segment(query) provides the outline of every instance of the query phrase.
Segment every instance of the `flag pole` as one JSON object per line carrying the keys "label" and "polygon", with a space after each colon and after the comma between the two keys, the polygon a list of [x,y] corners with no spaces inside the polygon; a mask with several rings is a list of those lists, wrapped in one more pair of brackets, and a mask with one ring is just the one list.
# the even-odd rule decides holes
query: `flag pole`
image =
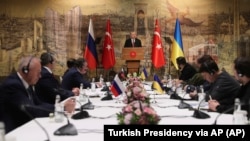
{"label": "flag pole", "polygon": [[168,71],[169,76],[171,73],[171,50],[172,44],[171,43],[167,43],[169,44],[169,58]]}

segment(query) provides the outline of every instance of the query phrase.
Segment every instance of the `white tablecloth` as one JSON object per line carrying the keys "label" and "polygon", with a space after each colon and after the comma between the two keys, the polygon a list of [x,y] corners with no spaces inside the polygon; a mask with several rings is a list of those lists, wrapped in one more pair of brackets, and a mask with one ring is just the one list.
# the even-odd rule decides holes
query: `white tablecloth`
{"label": "white tablecloth", "polygon": [[[66,116],[63,123],[54,123],[53,119],[47,118],[40,118],[34,119],[38,122],[45,128],[49,135],[50,141],[79,141],[90,139],[93,141],[102,141],[104,136],[103,129],[104,129],[104,125],[108,125],[112,124],[117,125],[116,113],[120,112],[122,107],[125,105],[115,99],[107,101],[101,101],[101,97],[90,97],[90,101],[95,105],[95,110],[87,110],[87,111],[91,117],[79,120],[69,119],[70,123],[74,124],[78,131],[78,135],[74,136],[55,136],[53,133],[60,127],[67,124]],[[180,103],[180,100],[169,99],[169,95],[151,95],[151,104],[161,118],[159,124],[164,125],[212,125],[219,113],[212,112],[208,112],[204,111],[210,115],[210,118],[206,119],[199,119],[192,117],[194,111],[187,109],[180,109],[176,106]],[[14,130],[6,135],[6,139],[14,138],[18,141],[43,141],[48,138],[43,130],[38,124],[33,120],[26,124]],[[223,114],[217,119],[217,124],[232,124],[232,115],[228,114]],[[198,101],[185,101],[193,106],[198,105]]]}

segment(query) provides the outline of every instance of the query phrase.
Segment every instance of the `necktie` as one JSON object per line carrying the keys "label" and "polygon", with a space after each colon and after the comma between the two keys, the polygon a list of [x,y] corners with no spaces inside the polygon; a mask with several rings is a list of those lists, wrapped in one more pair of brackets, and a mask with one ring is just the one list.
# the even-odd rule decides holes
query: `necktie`
{"label": "necktie", "polygon": [[34,92],[32,86],[30,86],[27,88],[28,94],[28,96],[32,103],[33,103],[33,94]]}
{"label": "necktie", "polygon": [[132,39],[132,45],[134,48],[135,39]]}

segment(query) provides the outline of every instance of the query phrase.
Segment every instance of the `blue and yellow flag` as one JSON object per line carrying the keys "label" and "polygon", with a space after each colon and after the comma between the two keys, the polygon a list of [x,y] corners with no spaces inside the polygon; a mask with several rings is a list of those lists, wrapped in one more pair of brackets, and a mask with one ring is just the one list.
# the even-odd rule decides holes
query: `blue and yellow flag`
{"label": "blue and yellow flag", "polygon": [[144,67],[141,73],[140,77],[144,80],[148,77],[148,74],[146,68]]}
{"label": "blue and yellow flag", "polygon": [[177,70],[179,69],[177,64],[176,59],[177,58],[181,56],[185,57],[184,56],[184,54],[182,40],[181,29],[179,20],[177,17],[176,22],[174,36],[173,44],[172,45],[171,60]]}
{"label": "blue and yellow flag", "polygon": [[156,92],[157,90],[157,94],[163,94],[164,92],[162,88],[162,84],[161,81],[157,75],[155,73],[154,78],[154,80],[152,86],[152,87]]}

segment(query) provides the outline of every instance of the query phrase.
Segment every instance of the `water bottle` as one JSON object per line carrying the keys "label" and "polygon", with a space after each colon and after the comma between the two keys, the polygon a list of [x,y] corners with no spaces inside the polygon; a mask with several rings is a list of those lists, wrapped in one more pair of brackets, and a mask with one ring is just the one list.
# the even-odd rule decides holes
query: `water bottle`
{"label": "water bottle", "polygon": [[234,111],[238,111],[241,110],[241,109],[240,99],[239,98],[235,98],[234,105]]}
{"label": "water bottle", "polygon": [[238,124],[236,125],[241,124],[248,124],[247,113],[247,111],[243,110],[241,110],[241,103],[239,98],[235,98],[234,106],[233,119],[233,124]]}
{"label": "water bottle", "polygon": [[104,80],[102,74],[100,74],[99,82],[102,86],[104,84]]}
{"label": "water bottle", "polygon": [[202,84],[200,87],[200,93],[198,93],[198,101],[200,104],[200,106],[205,106],[205,94]]}
{"label": "water bottle", "polygon": [[95,78],[92,78],[91,87],[91,91],[94,92],[96,91]]}
{"label": "water bottle", "polygon": [[85,91],[83,87],[83,83],[80,84],[80,89],[79,100],[81,103],[85,103],[87,100],[87,94],[86,96]]}
{"label": "water bottle", "polygon": [[168,88],[172,88],[173,87],[171,75],[169,75],[168,82],[167,81],[167,86]]}
{"label": "water bottle", "polygon": [[60,99],[60,95],[56,95],[55,106],[54,116],[55,122],[60,122],[58,123],[63,122],[64,118],[64,107],[62,103],[60,103],[61,97]]}
{"label": "water bottle", "polygon": [[5,126],[3,122],[0,122],[0,141],[5,141]]}

